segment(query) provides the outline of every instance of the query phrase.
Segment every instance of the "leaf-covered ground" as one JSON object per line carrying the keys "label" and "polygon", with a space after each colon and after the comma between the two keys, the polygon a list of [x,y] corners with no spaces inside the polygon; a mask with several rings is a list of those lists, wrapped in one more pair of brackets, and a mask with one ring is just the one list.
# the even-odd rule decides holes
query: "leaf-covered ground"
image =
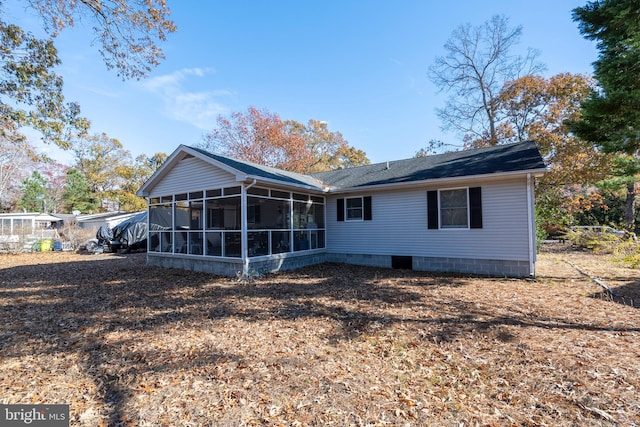
{"label": "leaf-covered ground", "polygon": [[[330,264],[262,277],[249,284],[203,274],[145,267],[145,254],[115,255],[48,254],[0,255],[0,403],[70,403],[71,425],[102,426],[199,426],[203,425],[336,426],[428,425],[475,426],[640,426],[640,309],[635,298],[640,287],[640,273],[609,262],[606,257],[562,250],[540,255],[537,280],[485,279]],[[568,260],[617,288],[617,299],[601,298],[602,289],[564,261]]]}

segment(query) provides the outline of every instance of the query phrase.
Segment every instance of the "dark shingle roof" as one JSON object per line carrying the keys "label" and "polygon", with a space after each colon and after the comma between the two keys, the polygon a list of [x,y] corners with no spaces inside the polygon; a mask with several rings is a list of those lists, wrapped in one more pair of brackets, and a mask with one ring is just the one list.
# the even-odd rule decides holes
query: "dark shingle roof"
{"label": "dark shingle roof", "polygon": [[342,189],[389,184],[398,184],[437,179],[512,172],[538,171],[546,167],[535,142],[529,141],[518,143],[502,145],[486,148],[446,153],[438,155],[407,159],[333,171],[304,175],[211,153],[197,147],[188,147],[198,152],[252,178],[265,179],[321,190],[327,187]]}
{"label": "dark shingle roof", "polygon": [[320,180],[327,186],[339,188],[347,188],[419,181],[436,179],[468,176],[544,169],[546,166],[534,141],[524,142],[491,147],[395,161],[384,163],[313,174],[311,175]]}
{"label": "dark shingle roof", "polygon": [[323,188],[322,183],[312,176],[291,172],[242,160],[235,159],[220,155],[211,153],[202,149],[195,147],[188,147],[206,156],[224,164],[240,172],[252,177],[260,178],[279,181],[283,183],[299,185],[315,188],[319,190]]}

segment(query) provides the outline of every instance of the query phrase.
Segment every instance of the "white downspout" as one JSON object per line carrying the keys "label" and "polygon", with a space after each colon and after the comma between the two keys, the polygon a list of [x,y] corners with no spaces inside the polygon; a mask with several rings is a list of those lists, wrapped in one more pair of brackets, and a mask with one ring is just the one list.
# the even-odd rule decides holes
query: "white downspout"
{"label": "white downspout", "polygon": [[247,219],[247,190],[256,184],[257,180],[253,178],[253,180],[250,184],[246,186],[242,185],[241,200],[241,237],[242,259],[243,266],[242,277],[247,279],[249,272],[248,240],[247,226],[248,228]]}
{"label": "white downspout", "polygon": [[531,276],[535,276],[536,245],[535,220],[534,204],[533,197],[532,178],[530,172],[527,175],[527,218],[528,228],[529,250],[529,265],[530,263],[529,273]]}

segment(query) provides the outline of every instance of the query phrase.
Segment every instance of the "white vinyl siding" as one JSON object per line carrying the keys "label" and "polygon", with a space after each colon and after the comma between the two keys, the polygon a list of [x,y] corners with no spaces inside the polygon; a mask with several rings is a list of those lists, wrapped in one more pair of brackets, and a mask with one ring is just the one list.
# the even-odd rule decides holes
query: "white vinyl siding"
{"label": "white vinyl siding", "polygon": [[495,182],[470,182],[465,185],[482,187],[483,229],[464,229],[453,232],[445,229],[431,230],[427,228],[427,190],[447,190],[446,186],[387,192],[372,192],[373,220],[362,222],[336,222],[336,197],[329,197],[327,204],[327,248],[329,252],[342,253],[464,258],[514,260],[521,261],[529,260],[527,213],[527,198],[526,177],[515,180]]}
{"label": "white vinyl siding", "polygon": [[229,187],[238,185],[233,175],[221,169],[214,167],[199,159],[194,157],[190,157],[182,160],[164,176],[160,182],[154,187],[148,190],[152,197],[196,191],[214,188]]}

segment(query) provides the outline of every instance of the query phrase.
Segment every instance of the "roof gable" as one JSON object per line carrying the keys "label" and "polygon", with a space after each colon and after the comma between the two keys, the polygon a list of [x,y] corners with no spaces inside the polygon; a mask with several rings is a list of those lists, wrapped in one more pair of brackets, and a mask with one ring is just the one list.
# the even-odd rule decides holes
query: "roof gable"
{"label": "roof gable", "polygon": [[202,149],[194,147],[188,147],[191,149],[198,152],[207,157],[223,164],[251,178],[258,178],[290,184],[314,187],[320,191],[322,188],[322,182],[311,176],[287,171],[246,161],[211,153]]}
{"label": "roof gable", "polygon": [[237,182],[254,179],[289,186],[299,187],[318,191],[322,191],[322,183],[315,178],[310,176],[291,172],[211,153],[199,148],[184,145],[180,145],[141,187],[136,194],[140,196],[149,196],[149,191],[166,178],[170,171],[178,165],[180,161],[190,156],[196,157],[235,176]]}

